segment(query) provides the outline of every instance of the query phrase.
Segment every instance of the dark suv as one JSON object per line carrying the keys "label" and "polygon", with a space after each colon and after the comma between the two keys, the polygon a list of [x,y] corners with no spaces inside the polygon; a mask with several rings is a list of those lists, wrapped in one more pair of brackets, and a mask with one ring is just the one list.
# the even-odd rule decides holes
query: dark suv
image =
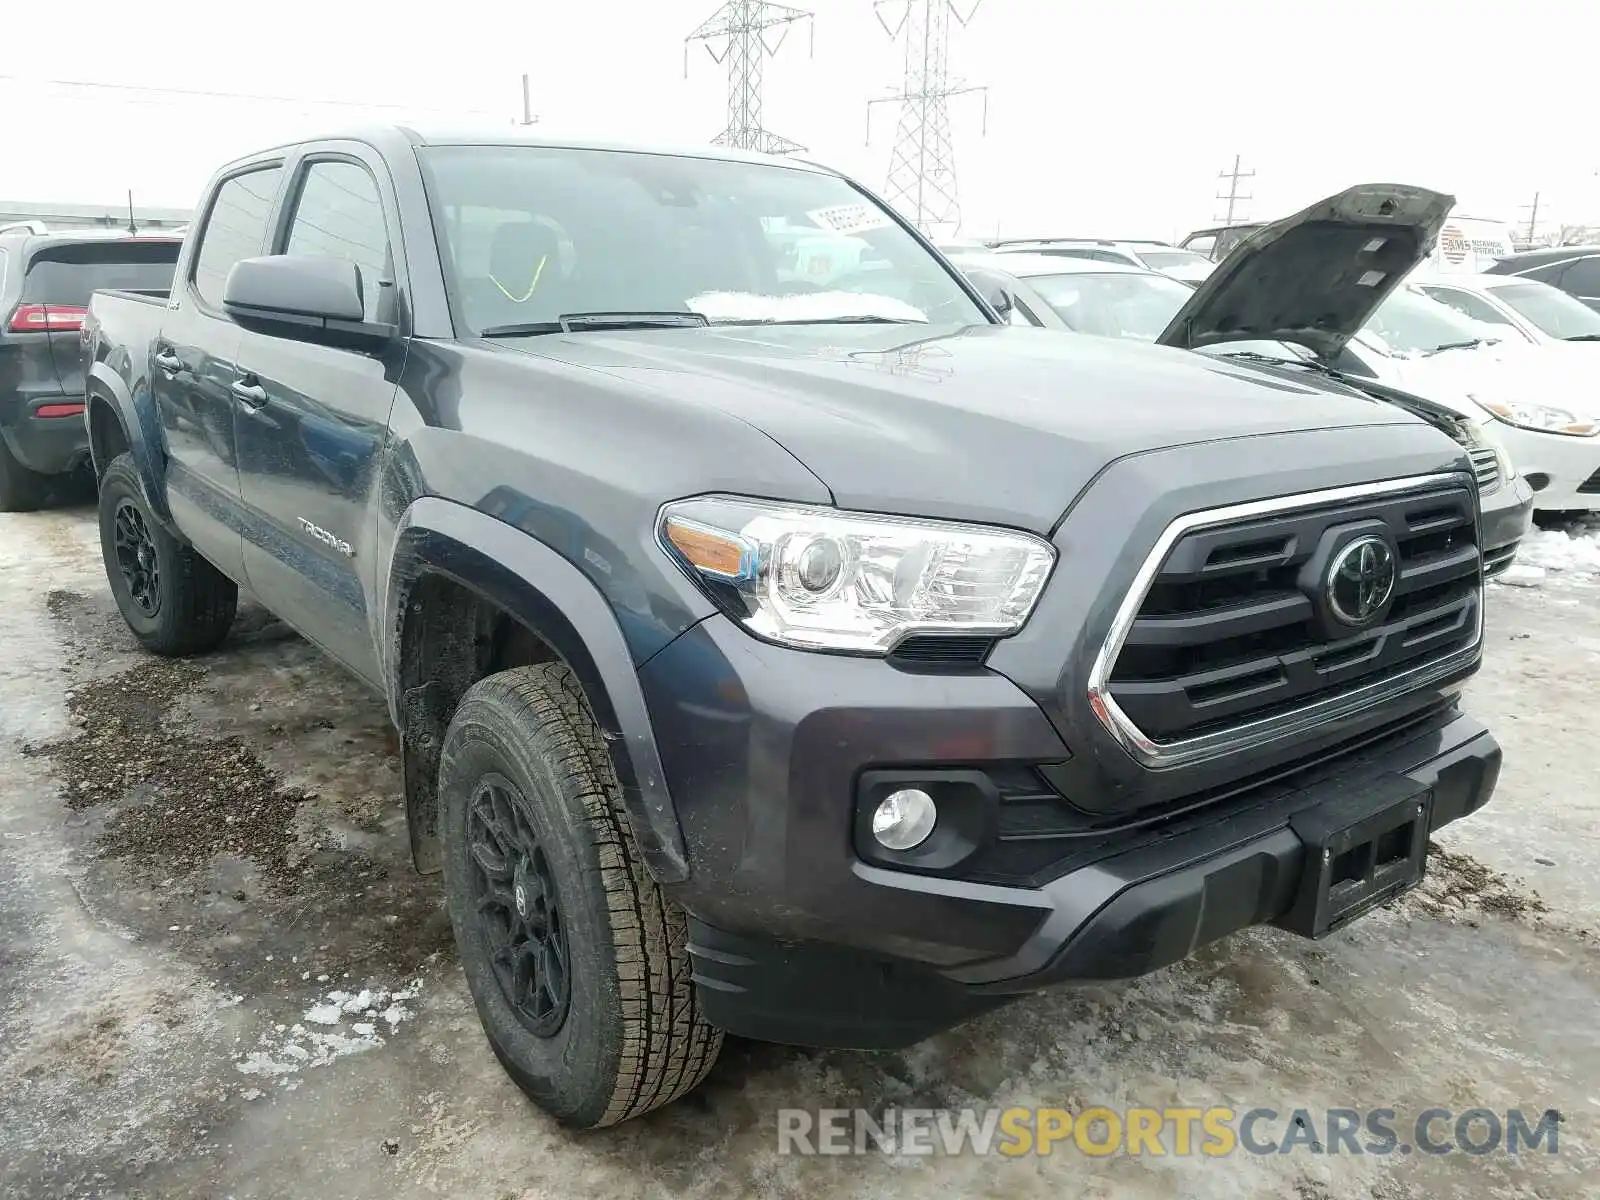
{"label": "dark suv", "polygon": [[164,292],[170,285],[181,242],[177,239],[88,232],[0,234],[0,511],[20,511],[37,507],[49,494],[52,478],[69,475],[88,461],[88,438],[84,418],[84,379],[81,361],[80,332],[91,294],[97,289],[112,288],[144,292]]}

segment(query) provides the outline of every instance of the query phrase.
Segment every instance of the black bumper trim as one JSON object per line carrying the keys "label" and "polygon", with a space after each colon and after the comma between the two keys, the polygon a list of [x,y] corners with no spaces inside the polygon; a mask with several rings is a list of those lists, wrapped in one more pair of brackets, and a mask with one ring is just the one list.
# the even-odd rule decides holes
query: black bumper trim
{"label": "black bumper trim", "polygon": [[[1154,842],[1068,873],[1040,890],[994,889],[997,895],[1032,898],[1045,918],[1016,953],[1005,958],[943,968],[865,951],[719,929],[691,916],[689,949],[707,1020],[738,1036],[801,1045],[878,1049],[910,1045],[1018,995],[1060,984],[1136,978],[1180,961],[1201,947],[1246,928],[1279,922],[1293,907],[1304,867],[1305,847],[1291,826],[1296,814],[1349,797],[1355,781],[1336,773],[1269,807],[1221,817],[1213,824]],[[1490,733],[1459,717],[1469,730],[1435,757],[1402,769],[1399,774],[1433,793],[1429,832],[1475,811],[1489,800],[1498,777],[1502,752]],[[950,886],[947,880],[923,879],[921,887]]]}

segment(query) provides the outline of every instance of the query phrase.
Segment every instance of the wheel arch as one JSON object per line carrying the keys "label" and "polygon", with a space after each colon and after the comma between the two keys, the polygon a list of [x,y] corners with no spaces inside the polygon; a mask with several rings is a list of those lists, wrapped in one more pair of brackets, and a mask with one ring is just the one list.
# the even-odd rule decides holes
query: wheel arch
{"label": "wheel arch", "polygon": [[380,609],[386,617],[382,654],[390,710],[402,741],[408,824],[415,865],[426,874],[439,870],[437,787],[438,760],[448,722],[466,689],[488,673],[553,658],[572,670],[602,731],[622,789],[632,834],[651,875],[660,883],[684,882],[689,875],[683,839],[653,734],[641,684],[615,614],[596,586],[563,556],[527,534],[464,505],[433,497],[415,500],[400,521]]}
{"label": "wheel arch", "polygon": [[153,410],[143,412],[125,380],[104,361],[90,365],[86,378],[87,416],[92,464],[97,481],[102,478],[111,460],[121,451],[130,453],[144,487],[147,501],[158,518],[170,527],[172,520],[164,488],[160,487],[150,449],[160,443],[153,434],[155,419]]}

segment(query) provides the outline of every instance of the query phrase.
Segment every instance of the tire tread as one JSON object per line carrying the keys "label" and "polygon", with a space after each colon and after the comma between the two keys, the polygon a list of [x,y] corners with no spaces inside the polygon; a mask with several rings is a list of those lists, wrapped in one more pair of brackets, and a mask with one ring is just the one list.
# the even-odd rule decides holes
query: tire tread
{"label": "tire tread", "polygon": [[[164,573],[172,577],[162,581],[160,618],[152,631],[133,630],[143,645],[152,652],[167,657],[187,657],[212,651],[223,641],[236,618],[238,587],[190,545],[178,541],[151,516],[145,501],[145,519],[152,524],[152,537],[170,542]],[[111,461],[100,483],[103,497],[113,487],[123,484],[144,501],[143,484],[130,453],[124,452]],[[109,575],[118,568],[108,559],[105,566]],[[103,512],[100,517],[102,525],[107,518]]]}
{"label": "tire tread", "polygon": [[665,896],[649,874],[633,840],[620,786],[603,736],[574,674],[561,663],[544,663],[508,670],[478,684],[493,686],[525,722],[542,727],[551,740],[555,766],[574,781],[596,857],[610,921],[623,1021],[623,1040],[614,1091],[596,1127],[618,1124],[674,1101],[698,1086],[716,1061],[723,1039],[721,1031],[705,1022],[689,965],[686,915]]}

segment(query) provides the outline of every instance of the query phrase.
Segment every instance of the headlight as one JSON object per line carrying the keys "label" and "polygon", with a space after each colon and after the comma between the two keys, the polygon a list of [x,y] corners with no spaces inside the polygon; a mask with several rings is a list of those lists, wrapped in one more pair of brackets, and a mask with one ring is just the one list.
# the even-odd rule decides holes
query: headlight
{"label": "headlight", "polygon": [[1504,422],[1523,429],[1589,438],[1600,432],[1600,425],[1591,419],[1580,418],[1570,411],[1545,405],[1491,401],[1478,396],[1470,396],[1474,401]]}
{"label": "headlight", "polygon": [[1029,534],[979,526],[864,514],[730,497],[703,497],[664,505],[658,520],[658,540],[732,617],[761,638],[801,648],[886,655],[907,634],[932,633],[1005,636],[1023,627],[1055,563],[1055,550],[1048,542]]}

